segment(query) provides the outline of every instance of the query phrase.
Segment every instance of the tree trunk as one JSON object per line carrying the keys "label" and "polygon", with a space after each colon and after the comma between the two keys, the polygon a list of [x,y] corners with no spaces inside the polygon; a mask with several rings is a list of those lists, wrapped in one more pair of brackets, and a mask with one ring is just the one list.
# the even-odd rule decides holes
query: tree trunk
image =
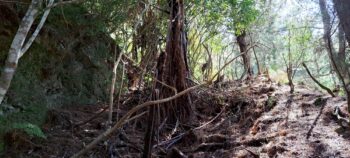
{"label": "tree trunk", "polygon": [[346,43],[345,34],[342,26],[340,24],[338,27],[338,36],[339,48],[338,52],[339,56],[339,59],[344,60],[341,62],[345,62],[346,58]]}
{"label": "tree trunk", "polygon": [[[183,0],[169,0],[170,8],[170,16],[169,23],[166,46],[166,52],[161,54],[159,58],[157,67],[158,71],[158,80],[172,87],[176,88],[177,92],[181,92],[187,88],[187,84],[186,79],[189,73],[187,64],[186,59],[187,50],[186,49],[187,43],[185,35],[184,24],[184,4]],[[166,116],[168,120],[171,124],[178,120],[185,121],[191,116],[192,112],[189,95],[185,95],[173,101],[166,103],[165,104],[162,115],[164,119]],[[160,90],[160,98],[165,98],[171,96],[176,93],[171,89],[158,83],[156,88]]]}
{"label": "tree trunk", "polygon": [[350,13],[350,1],[346,0],[333,0],[334,4],[334,7],[337,13],[340,23],[345,33],[346,41],[347,39],[348,44],[350,44],[350,17],[349,19]]}
{"label": "tree trunk", "polygon": [[288,30],[288,60],[286,64],[287,64],[287,70],[288,84],[290,87],[290,93],[293,94],[294,92],[293,74],[294,71],[293,70],[292,56],[290,55],[292,55],[291,48],[291,37],[290,30]]}
{"label": "tree trunk", "polygon": [[[157,47],[159,43],[157,39],[159,38],[159,30],[157,26],[157,15],[150,8],[143,17],[143,22],[140,27],[137,27],[134,35],[133,36],[132,57],[135,62],[139,63],[139,67],[143,70],[132,73],[129,73],[129,89],[134,90],[142,88],[144,84],[144,78],[145,74],[152,70],[156,64],[156,60],[155,56],[157,56],[157,52],[159,52]],[[140,56],[138,55],[140,52]]]}
{"label": "tree trunk", "polygon": [[41,0],[32,0],[32,1],[25,15],[22,20],[22,21],[14,38],[10,48],[6,62],[1,75],[0,78],[0,102],[1,104],[8,90],[16,70],[19,59],[25,52],[21,52],[24,45],[25,40],[30,29],[39,11],[39,9],[41,5]]}
{"label": "tree trunk", "polygon": [[244,30],[241,34],[237,35],[236,34],[237,40],[237,42],[239,46],[241,54],[242,53],[246,53],[242,55],[243,62],[244,66],[244,72],[241,78],[245,78],[250,79],[252,77],[253,73],[251,66],[250,58],[250,54],[251,53],[247,52],[248,46],[248,44],[246,40],[246,33]]}
{"label": "tree trunk", "polygon": [[344,0],[333,0],[334,3],[334,7],[337,13],[340,22],[341,28],[339,31],[340,35],[339,37],[340,47],[341,52],[339,52],[339,59],[343,62],[340,62],[342,66],[341,72],[343,76],[343,85],[347,95],[348,105],[348,110],[350,113],[350,79],[349,66],[350,65],[345,62],[345,45],[341,40],[343,31],[344,31],[346,40],[347,40],[348,44],[350,44],[350,17],[349,19],[350,13],[350,1]]}
{"label": "tree trunk", "polygon": [[[255,46],[252,46],[253,54],[254,52],[254,57],[255,57],[258,71],[258,73],[256,74],[261,75],[261,70],[260,63],[255,50]],[[251,33],[250,35],[249,33],[250,43],[253,44],[253,41]]]}
{"label": "tree trunk", "polygon": [[[331,21],[330,16],[327,9],[325,0],[319,0],[319,3],[323,22],[324,28],[324,35],[323,39],[324,39],[331,64],[343,86],[344,90],[346,91],[348,103],[348,111],[350,111],[350,78],[348,70],[348,67],[344,60],[340,59],[340,57],[343,52],[340,52],[336,53],[333,44],[331,36]],[[349,2],[343,1],[334,0],[335,4],[335,9],[337,10],[340,21],[340,22],[347,38],[349,42],[349,40],[347,32],[350,33],[350,29],[349,27],[348,30],[344,29],[348,26],[342,24],[350,24],[350,23],[347,23],[347,16],[346,12],[350,13],[349,11],[344,9],[345,8],[347,2],[349,5]],[[343,3],[345,2],[344,6],[343,7]]]}

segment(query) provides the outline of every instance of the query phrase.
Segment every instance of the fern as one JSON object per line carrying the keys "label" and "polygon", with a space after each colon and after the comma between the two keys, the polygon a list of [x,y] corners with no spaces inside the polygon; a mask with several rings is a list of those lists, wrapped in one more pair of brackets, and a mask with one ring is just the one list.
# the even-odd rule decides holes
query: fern
{"label": "fern", "polygon": [[29,123],[16,123],[12,125],[12,129],[20,129],[27,133],[29,136],[34,137],[38,137],[46,139],[46,136],[45,135],[40,128],[36,125]]}

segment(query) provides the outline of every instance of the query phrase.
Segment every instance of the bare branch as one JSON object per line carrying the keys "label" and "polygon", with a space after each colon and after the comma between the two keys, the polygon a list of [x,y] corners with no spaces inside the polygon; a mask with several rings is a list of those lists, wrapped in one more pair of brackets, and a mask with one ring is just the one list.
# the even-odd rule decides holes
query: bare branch
{"label": "bare branch", "polygon": [[308,74],[315,83],[323,89],[327,91],[332,97],[336,97],[336,95],[328,88],[320,83],[317,79],[313,77],[305,63],[302,63],[302,65],[306,70]]}
{"label": "bare branch", "polygon": [[55,7],[69,4],[80,3],[84,2],[84,0],[72,0],[68,1],[60,1],[56,3],[52,4],[54,5],[48,6],[44,9],[50,9]]}
{"label": "bare branch", "polygon": [[77,153],[70,158],[76,158],[80,157],[84,154],[90,150],[100,142],[104,140],[108,137],[114,132],[119,129],[126,123],[131,119],[128,118],[136,112],[146,107],[147,107],[158,104],[163,105],[162,103],[168,102],[184,95],[200,87],[211,84],[212,82],[219,73],[227,66],[236,59],[247,52],[251,49],[251,48],[252,47],[248,48],[246,52],[240,54],[232,59],[228,62],[224,64],[224,66],[220,68],[216,74],[214,75],[212,79],[207,82],[188,88],[170,97],[158,100],[150,101],[144,103],[136,106],[127,112],[112,128],[110,128],[103,133],[99,135],[96,139],[89,144],[85,146],[85,148],[81,150]]}
{"label": "bare branch", "polygon": [[152,105],[159,104],[163,103],[168,102],[177,98],[188,93],[189,92],[194,90],[202,86],[207,85],[207,83],[204,83],[199,85],[191,87],[173,96],[166,98],[158,100],[153,101],[149,101],[139,105],[133,108],[126,114],[111,128],[106,131],[100,135],[93,141],[89,144],[83,149],[76,154],[72,156],[72,158],[76,158],[80,157],[87,152],[93,148],[98,143],[104,140],[108,137],[115,131],[119,129],[126,123],[127,123],[130,116],[141,109]]}
{"label": "bare branch", "polygon": [[[36,29],[32,35],[26,43],[24,47],[22,48],[20,53],[19,54],[19,58],[20,58],[25,54],[32,44],[36,38],[43,26],[46,21],[47,18],[51,10],[52,9],[46,9],[44,13]],[[49,7],[53,5],[54,0],[50,0],[48,6]]]}

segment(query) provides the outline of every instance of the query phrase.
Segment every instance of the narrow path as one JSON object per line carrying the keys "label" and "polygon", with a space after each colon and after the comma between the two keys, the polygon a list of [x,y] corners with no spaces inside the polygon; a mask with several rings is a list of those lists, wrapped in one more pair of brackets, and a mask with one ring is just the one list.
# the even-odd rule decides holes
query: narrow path
{"label": "narrow path", "polygon": [[[335,106],[343,106],[347,104],[340,97],[332,98],[328,95],[327,95],[309,90],[300,86],[296,87],[296,92],[292,97],[289,93],[289,88],[286,86],[282,86],[275,92],[276,96],[280,96],[277,105],[270,111],[263,114],[258,120],[262,123],[258,123],[259,129],[255,137],[263,137],[275,133],[279,133],[279,137],[275,137],[266,144],[257,150],[261,157],[268,157],[275,154],[273,154],[276,149],[278,157],[320,157],[324,158],[333,157],[337,158],[342,157],[346,158],[350,157],[350,149],[349,151],[350,142],[348,137],[343,137],[335,131],[340,127],[332,118],[331,114]],[[310,134],[308,140],[307,137],[308,133]],[[322,101],[325,103],[317,103]]]}

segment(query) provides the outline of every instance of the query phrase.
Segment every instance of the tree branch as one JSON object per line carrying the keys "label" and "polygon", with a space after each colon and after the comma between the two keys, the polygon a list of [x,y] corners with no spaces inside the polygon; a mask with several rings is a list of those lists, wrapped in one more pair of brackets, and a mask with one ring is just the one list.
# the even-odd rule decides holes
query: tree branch
{"label": "tree branch", "polygon": [[68,1],[60,1],[56,3],[52,4],[54,5],[48,6],[44,9],[46,10],[56,7],[68,4],[79,3],[84,2],[84,0],[72,0]]}
{"label": "tree branch", "polygon": [[228,62],[224,64],[224,66],[220,68],[216,74],[207,82],[188,88],[170,97],[158,100],[145,102],[145,103],[138,105],[130,110],[112,127],[107,130],[103,133],[99,135],[96,139],[89,144],[85,146],[85,148],[81,150],[70,158],[76,158],[80,157],[84,154],[90,150],[100,142],[104,140],[108,137],[115,131],[121,128],[125,123],[129,122],[129,117],[136,112],[146,107],[152,106],[153,105],[158,104],[163,105],[160,103],[163,103],[168,102],[184,95],[200,87],[211,84],[212,82],[219,73],[227,66],[236,59],[247,52],[250,48],[248,48],[246,52],[240,54],[232,59]]}
{"label": "tree branch", "polygon": [[336,97],[336,95],[328,88],[320,83],[317,79],[313,77],[305,63],[302,63],[303,66],[306,70],[308,74],[315,83],[323,89],[327,91],[332,97]]}

